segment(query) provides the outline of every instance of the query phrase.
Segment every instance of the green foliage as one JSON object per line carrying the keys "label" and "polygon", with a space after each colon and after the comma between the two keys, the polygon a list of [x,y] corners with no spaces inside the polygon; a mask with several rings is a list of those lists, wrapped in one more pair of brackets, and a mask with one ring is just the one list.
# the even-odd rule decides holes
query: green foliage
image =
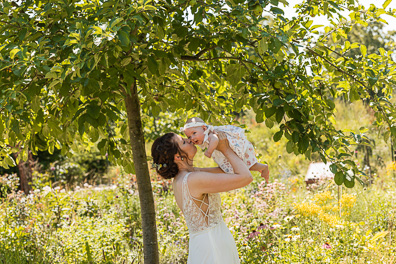
{"label": "green foliage", "polygon": [[[346,162],[351,153],[350,145],[355,142],[355,138],[336,129],[331,121],[334,115],[334,98],[344,96],[351,101],[369,98],[376,115],[376,125],[390,128],[385,137],[394,136],[394,108],[389,100],[395,80],[395,64],[391,57],[393,49],[380,49],[380,54],[374,54],[363,45],[343,41],[348,35],[353,25],[366,25],[368,19],[383,22],[379,15],[393,12],[372,6],[365,12],[353,1],[306,1],[297,6],[298,19],[292,20],[285,18],[279,1],[227,1],[181,2],[160,1],[154,6],[151,1],[135,2],[127,1],[81,2],[69,0],[44,2],[26,1],[17,4],[9,2],[2,3],[3,11],[1,21],[1,62],[0,66],[2,118],[0,124],[2,166],[6,167],[15,163],[8,154],[22,150],[16,162],[27,157],[27,149],[33,151],[61,149],[64,155],[74,145],[89,141],[94,142],[103,154],[107,152],[111,161],[132,172],[125,107],[122,100],[132,84],[137,84],[143,113],[157,121],[161,112],[177,113],[190,111],[213,123],[231,123],[234,113],[246,109],[254,109],[258,121],[272,127],[274,123],[279,123],[279,131],[273,139],[278,140],[283,136],[288,139],[287,151],[309,157],[315,152],[325,161],[335,162],[340,171],[353,170],[355,175],[360,175],[353,163]],[[311,17],[323,15],[335,22],[321,31],[312,24]],[[349,11],[351,23],[339,23],[332,17],[341,16],[341,11]],[[347,58],[344,53],[359,47],[363,56],[359,59]],[[274,15],[272,22],[262,14],[264,8]],[[108,130],[110,126],[114,127],[115,135]],[[183,15],[188,9],[192,16]],[[328,37],[332,37],[333,43],[328,43]]]}

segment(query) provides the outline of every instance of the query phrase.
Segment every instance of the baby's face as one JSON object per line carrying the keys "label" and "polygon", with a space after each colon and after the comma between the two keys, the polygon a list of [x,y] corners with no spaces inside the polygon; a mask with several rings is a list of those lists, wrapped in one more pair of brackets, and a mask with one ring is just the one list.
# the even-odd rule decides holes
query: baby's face
{"label": "baby's face", "polygon": [[203,143],[205,137],[204,132],[206,129],[205,125],[200,127],[193,127],[185,129],[184,132],[188,139],[190,139],[193,144],[200,145]]}

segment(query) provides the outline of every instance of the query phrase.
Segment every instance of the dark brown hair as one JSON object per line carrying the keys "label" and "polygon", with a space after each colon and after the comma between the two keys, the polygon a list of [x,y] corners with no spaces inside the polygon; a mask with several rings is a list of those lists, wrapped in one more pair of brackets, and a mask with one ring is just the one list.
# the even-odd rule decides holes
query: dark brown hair
{"label": "dark brown hair", "polygon": [[153,144],[151,149],[151,153],[153,160],[154,166],[158,174],[162,176],[165,179],[169,179],[173,178],[178,174],[179,170],[177,165],[174,161],[175,154],[178,154],[182,156],[187,156],[185,155],[181,155],[182,152],[174,137],[177,135],[174,133],[168,133],[156,139]]}

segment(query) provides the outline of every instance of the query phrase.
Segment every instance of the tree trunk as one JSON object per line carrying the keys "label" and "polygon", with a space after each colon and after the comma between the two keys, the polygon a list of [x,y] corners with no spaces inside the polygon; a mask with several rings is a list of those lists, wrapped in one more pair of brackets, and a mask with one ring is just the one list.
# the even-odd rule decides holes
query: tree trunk
{"label": "tree trunk", "polygon": [[18,170],[19,182],[20,183],[19,188],[27,195],[29,194],[32,189],[31,188],[30,184],[32,177],[32,165],[33,159],[30,152],[29,151],[29,155],[27,161],[20,160],[20,161],[17,166]]}
{"label": "tree trunk", "polygon": [[159,263],[158,245],[157,238],[156,219],[155,212],[154,201],[146,154],[144,137],[140,113],[140,104],[137,92],[136,81],[135,81],[125,99],[128,120],[129,132],[133,155],[133,160],[136,174],[141,210],[143,235],[144,257],[144,263],[151,264]]}

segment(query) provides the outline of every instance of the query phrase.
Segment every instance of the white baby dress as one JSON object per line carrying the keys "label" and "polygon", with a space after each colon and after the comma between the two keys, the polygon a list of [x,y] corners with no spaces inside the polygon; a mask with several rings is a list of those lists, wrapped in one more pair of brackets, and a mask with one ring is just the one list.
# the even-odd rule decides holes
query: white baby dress
{"label": "white baby dress", "polygon": [[[213,126],[207,125],[208,129],[204,132],[205,136],[203,143],[199,145],[202,149],[206,149],[209,146],[208,137],[209,132],[217,131],[221,131],[226,133],[230,148],[244,161],[248,168],[252,167],[254,164],[258,162],[254,152],[254,148],[250,141],[246,137],[243,129],[242,128],[230,125],[220,126]],[[233,173],[233,169],[231,164],[226,158],[220,151],[214,150],[212,157],[213,159],[224,172],[229,173]]]}

